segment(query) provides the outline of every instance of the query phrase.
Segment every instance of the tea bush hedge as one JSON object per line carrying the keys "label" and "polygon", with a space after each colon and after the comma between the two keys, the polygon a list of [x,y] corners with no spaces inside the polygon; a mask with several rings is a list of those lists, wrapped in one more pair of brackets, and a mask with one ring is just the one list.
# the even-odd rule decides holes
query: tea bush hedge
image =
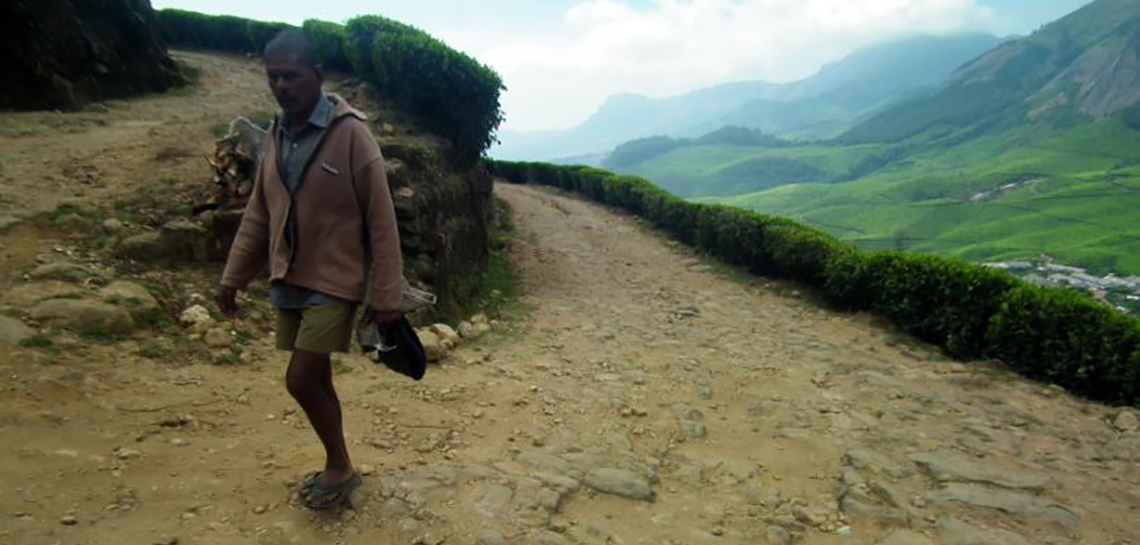
{"label": "tea bush hedge", "polygon": [[1058,384],[1076,393],[1095,399],[1117,404],[1136,404],[1140,398],[1140,327],[1135,319],[1073,292],[1023,284],[1005,295],[987,333],[989,354],[1005,362],[1023,375],[1036,380]]}
{"label": "tea bush hedge", "polygon": [[[505,88],[500,77],[495,71],[463,53],[455,50],[420,29],[378,16],[360,16],[343,25],[315,20],[306,21],[301,28],[313,41],[326,68],[352,71],[362,80],[371,83],[381,96],[421,120],[427,129],[448,139],[452,145],[452,154],[461,166],[473,166],[494,141],[494,133],[503,120],[499,96]],[[183,10],[165,9],[157,12],[161,31],[170,45],[260,54],[266,44],[275,34],[290,25],[249,20],[236,17],[207,15]]]}
{"label": "tea bush hedge", "polygon": [[211,49],[234,52],[253,52],[249,38],[248,27],[249,20],[238,17],[222,15],[211,15],[176,9],[163,9],[156,12],[161,33],[168,44],[186,47]]}
{"label": "tea bush hedge", "polygon": [[817,229],[786,219],[725,206],[693,203],[678,199],[643,179],[585,167],[570,167],[539,163],[489,161],[491,173],[512,183],[539,183],[569,190],[640,216],[683,241],[724,260],[763,275],[796,279],[818,287],[837,306],[848,309],[872,311],[957,358],[997,358],[1028,378],[1059,385],[1077,394],[1113,404],[1140,404],[1140,322],[1070,290],[1033,286],[1007,273],[953,258],[895,252],[863,252]]}

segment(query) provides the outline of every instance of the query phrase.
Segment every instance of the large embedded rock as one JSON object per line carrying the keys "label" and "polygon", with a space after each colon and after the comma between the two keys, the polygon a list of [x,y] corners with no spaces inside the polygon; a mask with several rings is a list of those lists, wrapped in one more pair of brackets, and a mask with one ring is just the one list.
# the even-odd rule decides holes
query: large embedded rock
{"label": "large embedded rock", "polygon": [[932,541],[922,534],[909,530],[896,530],[885,538],[877,542],[876,545],[933,545]]}
{"label": "large embedded rock", "polygon": [[1140,417],[1138,417],[1134,409],[1123,409],[1117,414],[1112,423],[1114,429],[1122,433],[1133,432],[1140,430]]}
{"label": "large embedded rock", "polygon": [[115,250],[116,254],[121,257],[132,258],[142,260],[146,260],[157,253],[160,247],[160,235],[156,232],[149,232],[128,237],[118,244]]}
{"label": "large embedded rock", "polygon": [[447,349],[454,349],[461,341],[460,335],[452,328],[446,324],[439,323],[431,326],[428,329],[437,335],[443,342]]}
{"label": "large embedded rock", "polygon": [[15,345],[35,334],[35,330],[29,327],[20,320],[5,316],[0,315],[0,345],[4,344]]}
{"label": "large embedded rock", "polygon": [[1030,542],[1021,536],[1005,530],[976,527],[955,518],[948,517],[938,520],[937,529],[940,536],[953,545],[1030,545]]}
{"label": "large embedded rock", "polygon": [[203,261],[215,254],[212,250],[214,244],[213,236],[207,228],[199,224],[184,220],[176,220],[166,224],[157,232],[150,232],[128,237],[119,244],[115,251],[118,256],[146,262],[180,262]]}
{"label": "large embedded rock", "polygon": [[179,317],[179,322],[190,330],[191,333],[204,334],[215,326],[216,322],[211,315],[208,309],[200,305],[195,305],[188,308],[181,313]]}
{"label": "large embedded rock", "polygon": [[100,291],[100,297],[105,302],[126,308],[135,319],[145,320],[157,316],[160,311],[160,306],[158,302],[144,286],[130,281],[115,281]]}
{"label": "large embedded rock", "polygon": [[80,298],[86,294],[86,290],[81,287],[65,282],[53,280],[35,282],[17,286],[4,294],[0,300],[4,304],[23,309],[29,309],[44,300],[60,298]]}
{"label": "large embedded rock", "polygon": [[994,466],[952,451],[940,451],[931,453],[922,453],[911,455],[910,459],[926,469],[935,480],[941,482],[969,482],[990,484],[1012,489],[1021,489],[1041,491],[1047,487],[1050,481],[1047,476],[1007,467]]}
{"label": "large embedded rock", "polygon": [[1026,493],[1006,490],[994,489],[977,485],[952,483],[943,488],[926,493],[926,501],[935,504],[959,504],[969,508],[985,511],[995,511],[1024,518],[1030,518],[1054,523],[1067,528],[1075,528],[1080,523],[1080,516],[1070,508],[1045,498]]}
{"label": "large embedded rock", "polygon": [[31,278],[38,280],[53,280],[74,283],[82,283],[93,275],[91,271],[85,267],[72,263],[62,262],[45,264],[33,269],[30,273]]}
{"label": "large embedded rock", "polygon": [[72,299],[51,299],[37,304],[31,311],[31,318],[46,325],[65,328],[76,333],[88,335],[109,335],[114,336],[128,334],[133,331],[135,324],[130,313],[122,307],[96,301]]}
{"label": "large embedded rock", "polygon": [[431,329],[425,328],[416,330],[416,334],[423,346],[428,362],[437,362],[446,358],[449,354],[449,350],[446,342],[444,338]]}
{"label": "large embedded rock", "polygon": [[855,448],[845,452],[844,461],[845,465],[857,469],[863,469],[887,475],[894,478],[905,478],[912,473],[911,469],[883,454],[864,448]]}
{"label": "large embedded rock", "polygon": [[212,328],[206,332],[203,338],[204,341],[207,346],[214,349],[221,349],[228,348],[233,345],[234,341],[233,336],[222,328]]}
{"label": "large embedded rock", "polygon": [[645,478],[633,472],[627,470],[607,468],[597,468],[588,472],[582,482],[587,486],[598,491],[631,499],[653,502],[657,496]]}

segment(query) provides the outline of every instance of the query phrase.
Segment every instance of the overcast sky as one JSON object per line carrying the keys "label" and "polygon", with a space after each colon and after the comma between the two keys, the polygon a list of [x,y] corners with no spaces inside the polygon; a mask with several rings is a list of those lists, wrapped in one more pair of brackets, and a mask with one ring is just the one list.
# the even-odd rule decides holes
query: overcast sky
{"label": "overcast sky", "polygon": [[298,24],[308,18],[343,22],[355,15],[377,13],[421,28],[499,71],[509,89],[502,100],[507,117],[504,130],[530,130],[573,127],[594,113],[609,95],[627,92],[662,97],[730,81],[752,80],[789,81],[812,75],[823,63],[834,61],[858,46],[911,34],[986,31],[1000,35],[1025,34],[1076,9],[1091,0],[479,0],[343,0],[319,2],[291,0],[151,0],[156,9],[170,7]]}

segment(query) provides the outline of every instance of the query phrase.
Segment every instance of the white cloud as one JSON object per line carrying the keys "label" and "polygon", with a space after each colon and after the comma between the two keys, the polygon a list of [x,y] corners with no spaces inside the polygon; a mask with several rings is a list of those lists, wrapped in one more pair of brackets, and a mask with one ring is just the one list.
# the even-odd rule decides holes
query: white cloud
{"label": "white cloud", "polygon": [[918,33],[944,33],[988,27],[995,16],[972,0],[658,0],[643,9],[619,0],[585,0],[571,7],[552,28],[536,28],[507,36],[466,31],[441,32],[447,41],[497,69],[510,89],[503,99],[508,118],[506,128],[527,130],[571,126],[584,120],[612,93],[633,92],[658,98],[728,81],[749,80],[787,81],[804,77],[856,47],[896,36]]}

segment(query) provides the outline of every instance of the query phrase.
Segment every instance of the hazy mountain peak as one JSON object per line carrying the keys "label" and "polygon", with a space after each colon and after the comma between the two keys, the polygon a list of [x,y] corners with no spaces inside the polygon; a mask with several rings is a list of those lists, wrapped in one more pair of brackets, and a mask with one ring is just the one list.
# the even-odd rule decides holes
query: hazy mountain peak
{"label": "hazy mountain peak", "polygon": [[529,135],[525,133],[504,133],[500,135],[503,144],[492,152],[497,157],[511,159],[548,159],[609,151],[623,142],[656,135],[697,136],[730,125],[761,129],[778,136],[831,136],[846,128],[867,111],[922,87],[939,84],[958,66],[1000,43],[1000,38],[982,33],[947,36],[917,36],[874,45],[854,51],[843,59],[828,64],[811,77],[787,84],[774,84],[762,81],[738,81],[692,91],[678,96],[656,99],[630,93],[613,95],[584,123],[569,130]]}
{"label": "hazy mountain peak", "polygon": [[1140,2],[1133,0],[1097,0],[1024,38],[1004,43],[958,69],[936,93],[894,106],[853,129],[845,138],[852,141],[897,140],[939,126],[962,127],[980,123],[988,124],[1036,121],[1055,112],[1074,112],[1094,117],[1109,115],[1140,102]]}

